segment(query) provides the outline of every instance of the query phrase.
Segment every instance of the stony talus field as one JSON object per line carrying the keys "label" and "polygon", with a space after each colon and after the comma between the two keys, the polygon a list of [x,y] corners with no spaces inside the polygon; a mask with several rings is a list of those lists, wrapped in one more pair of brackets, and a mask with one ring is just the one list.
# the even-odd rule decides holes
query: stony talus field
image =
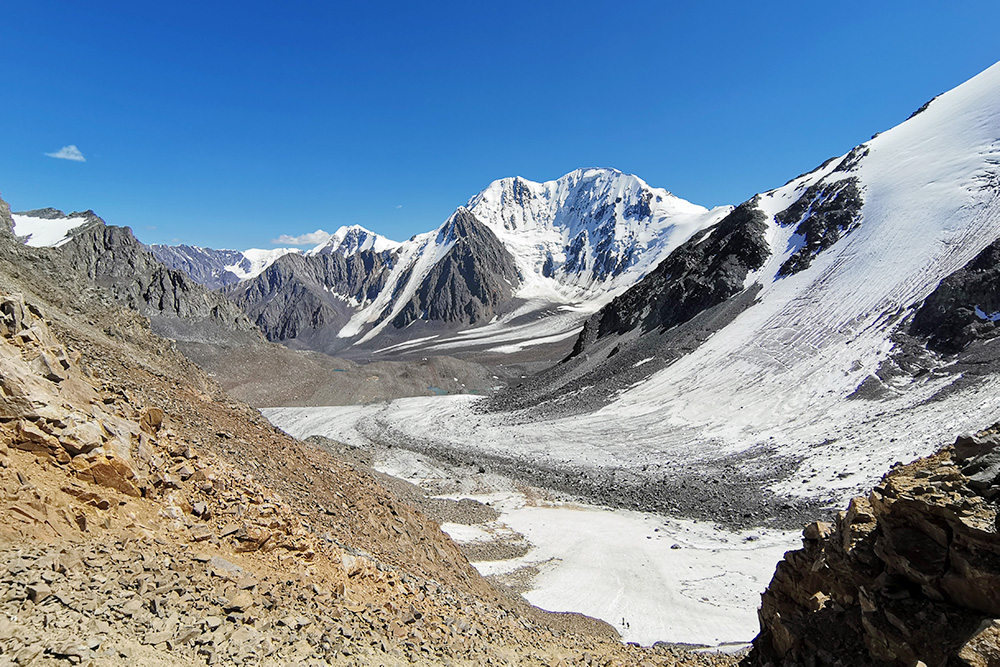
{"label": "stony talus field", "polygon": [[255,410],[226,396],[207,375],[179,354],[171,341],[152,335],[147,318],[119,306],[51,251],[4,242],[0,248],[0,664],[172,665],[219,664],[676,665],[735,664],[737,657],[701,654],[662,644],[651,648],[623,644],[609,625],[577,615],[545,613],[486,583],[434,521],[387,491],[359,460],[351,463],[278,432]]}

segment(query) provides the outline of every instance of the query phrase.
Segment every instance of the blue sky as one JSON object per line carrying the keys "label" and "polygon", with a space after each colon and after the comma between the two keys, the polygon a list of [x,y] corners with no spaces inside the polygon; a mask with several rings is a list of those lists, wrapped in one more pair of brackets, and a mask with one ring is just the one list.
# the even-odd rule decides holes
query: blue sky
{"label": "blue sky", "polygon": [[[583,166],[616,167],[701,205],[734,204],[790,178],[900,122],[928,99],[968,79],[1000,59],[995,27],[1000,24],[1000,3],[990,0],[883,2],[413,2],[89,2],[3,2],[4,45],[0,53],[0,192],[15,210],[52,206],[69,211],[91,208],[112,224],[130,225],[143,242],[184,242],[214,247],[271,247],[270,239],[358,223],[398,240],[436,227],[459,205],[497,178],[516,175],[546,181]],[[85,161],[51,157],[74,145]]]}

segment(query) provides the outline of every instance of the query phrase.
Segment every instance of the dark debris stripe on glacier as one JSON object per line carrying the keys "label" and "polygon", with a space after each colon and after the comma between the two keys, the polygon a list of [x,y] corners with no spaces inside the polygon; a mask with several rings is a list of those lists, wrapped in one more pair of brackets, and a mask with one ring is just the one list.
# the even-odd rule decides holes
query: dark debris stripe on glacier
{"label": "dark debris stripe on glacier", "polygon": [[[768,445],[756,446],[738,454],[716,457],[712,454],[713,442],[705,441],[705,459],[690,461],[654,460],[611,469],[586,466],[571,461],[555,464],[469,449],[466,445],[413,435],[378,417],[369,417],[358,422],[356,429],[376,447],[398,447],[424,455],[452,466],[473,468],[476,472],[488,472],[552,491],[589,503],[619,509],[658,513],[669,516],[713,522],[734,531],[756,528],[797,529],[810,520],[832,511],[832,499],[825,500],[783,496],[773,493],[768,487],[791,476],[799,465],[800,458],[779,455]],[[684,440],[701,437],[693,431],[678,428],[673,435]]]}

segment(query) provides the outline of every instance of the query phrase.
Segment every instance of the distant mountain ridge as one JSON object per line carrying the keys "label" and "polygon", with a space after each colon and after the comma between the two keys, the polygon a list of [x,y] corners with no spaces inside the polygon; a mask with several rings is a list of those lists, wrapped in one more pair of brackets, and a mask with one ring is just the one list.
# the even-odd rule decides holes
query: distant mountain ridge
{"label": "distant mountain ridge", "polygon": [[379,252],[397,247],[399,244],[358,225],[340,227],[328,240],[307,251],[293,247],[283,247],[271,249],[261,249],[255,248],[246,250],[214,249],[184,244],[176,245],[155,244],[148,246],[151,252],[168,267],[183,271],[197,282],[211,289],[217,289],[256,277],[281,257],[290,254],[296,254],[309,256],[332,253],[353,254],[366,250]]}
{"label": "distant mountain ridge", "polygon": [[[537,183],[518,177],[498,180],[473,197],[437,229],[398,244],[359,226],[341,227],[327,242],[306,252],[287,250],[233,252],[177,246],[155,246],[151,249],[166,265],[183,270],[206,286],[223,289],[271,339],[295,346],[337,353],[352,346],[366,351],[386,346],[379,339],[397,345],[425,334],[429,342],[412,353],[468,347],[457,331],[498,322],[497,332],[485,334],[470,346],[487,347],[510,334],[510,326],[523,328],[519,340],[538,340],[539,321],[561,308],[558,318],[549,318],[544,338],[567,338],[589,313],[642,277],[668,252],[697,231],[713,224],[730,211],[728,206],[709,211],[648,185],[638,177],[610,169],[579,169],[551,182]],[[334,254],[344,259],[322,259]]]}
{"label": "distant mountain ridge", "polygon": [[92,211],[66,214],[55,209],[47,208],[10,214],[10,232],[25,245],[52,248],[59,258],[103,288],[120,303],[148,317],[154,331],[163,336],[185,341],[236,344],[261,342],[260,332],[235,305],[223,296],[196,282],[185,272],[169,268],[159,261],[150,250],[136,239],[129,228],[110,226]]}

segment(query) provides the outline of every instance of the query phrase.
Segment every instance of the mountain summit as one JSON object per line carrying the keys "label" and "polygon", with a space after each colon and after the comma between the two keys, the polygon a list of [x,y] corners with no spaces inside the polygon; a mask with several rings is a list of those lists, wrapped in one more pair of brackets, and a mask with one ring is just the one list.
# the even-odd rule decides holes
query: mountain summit
{"label": "mountain summit", "polygon": [[549,358],[561,356],[585,317],[646,274],[663,257],[697,231],[715,223],[730,210],[726,207],[710,211],[648,185],[637,177],[609,169],[577,170],[555,181],[537,183],[518,177],[494,181],[435,230],[398,244],[358,226],[340,228],[327,243],[299,256],[290,253],[277,259],[259,273],[229,288],[229,293],[271,339],[295,346],[330,352],[365,354],[388,348],[412,354],[480,350],[555,344],[563,351],[547,353]]}
{"label": "mountain summit", "polygon": [[611,287],[632,282],[650,269],[664,254],[706,223],[707,209],[681,199],[662,189],[652,188],[636,176],[611,169],[578,169],[552,182],[536,183],[519,177],[496,180],[469,201],[467,208],[492,230],[517,259],[520,270],[531,282],[520,294],[546,287],[556,292],[567,287],[576,289],[582,297],[607,292]]}

